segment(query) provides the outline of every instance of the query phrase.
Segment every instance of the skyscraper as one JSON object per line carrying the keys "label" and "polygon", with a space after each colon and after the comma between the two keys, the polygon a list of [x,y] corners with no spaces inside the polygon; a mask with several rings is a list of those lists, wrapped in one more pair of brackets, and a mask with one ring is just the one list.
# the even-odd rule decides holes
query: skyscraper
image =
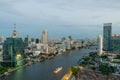
{"label": "skyscraper", "polygon": [[44,44],[47,44],[48,42],[48,33],[47,29],[45,29],[42,34],[41,42]]}
{"label": "skyscraper", "polygon": [[9,38],[6,39],[3,46],[3,66],[8,66],[13,67],[22,65],[26,62],[24,60],[25,56],[24,51],[24,46],[25,46],[23,41],[22,38],[18,38],[18,35],[15,27],[13,31],[13,36]]}
{"label": "skyscraper", "polygon": [[98,50],[98,55],[102,55],[103,42],[102,36],[100,34],[98,37],[98,41],[97,39],[98,43],[98,47],[97,50],[98,48],[97,52]]}
{"label": "skyscraper", "polygon": [[106,51],[110,51],[111,49],[111,42],[112,30],[112,23],[104,23],[104,25],[103,30],[104,28],[103,33],[103,49]]}

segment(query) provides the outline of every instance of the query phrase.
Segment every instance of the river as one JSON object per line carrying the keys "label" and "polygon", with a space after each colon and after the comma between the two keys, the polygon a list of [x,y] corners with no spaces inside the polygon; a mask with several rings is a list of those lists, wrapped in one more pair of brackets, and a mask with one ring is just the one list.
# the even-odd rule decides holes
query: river
{"label": "river", "polygon": [[[61,79],[71,66],[78,65],[77,62],[82,56],[84,56],[89,55],[87,54],[95,49],[92,47],[89,49],[84,49],[84,48],[79,50],[75,50],[68,53],[63,54],[59,55],[54,58],[50,60],[47,60],[43,62],[39,62],[34,64],[30,66],[27,66],[11,73],[10,75],[5,77],[2,79],[0,79],[1,80],[61,80]],[[58,74],[54,74],[53,72],[57,67],[61,66],[63,67],[62,72],[61,70]]]}

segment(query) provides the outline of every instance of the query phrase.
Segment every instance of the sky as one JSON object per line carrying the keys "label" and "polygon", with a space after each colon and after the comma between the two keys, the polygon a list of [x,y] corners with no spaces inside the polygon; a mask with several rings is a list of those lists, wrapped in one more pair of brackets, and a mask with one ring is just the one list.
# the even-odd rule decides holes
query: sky
{"label": "sky", "polygon": [[28,35],[32,37],[39,38],[41,37],[42,32],[45,28],[48,29],[49,37],[50,38],[57,38],[66,37],[70,35],[74,38],[95,38],[100,34],[102,34],[103,30],[103,23],[107,23],[111,22],[112,23],[113,33],[120,33],[119,28],[120,30],[120,17],[119,19],[120,13],[120,0],[0,0],[0,36],[6,36],[8,37],[12,35],[13,27],[14,27],[13,24],[16,23],[16,27],[20,37],[24,37]]}

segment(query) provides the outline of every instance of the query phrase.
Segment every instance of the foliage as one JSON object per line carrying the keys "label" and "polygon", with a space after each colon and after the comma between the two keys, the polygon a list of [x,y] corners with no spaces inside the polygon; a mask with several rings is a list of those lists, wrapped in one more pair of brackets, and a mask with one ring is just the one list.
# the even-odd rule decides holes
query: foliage
{"label": "foliage", "polygon": [[102,54],[101,58],[105,59],[109,57],[107,55],[103,55]]}
{"label": "foliage", "polygon": [[7,68],[0,66],[0,74],[2,74],[8,70]]}
{"label": "foliage", "polygon": [[40,59],[45,60],[45,57],[43,56],[40,57],[42,58]]}
{"label": "foliage", "polygon": [[80,70],[80,68],[72,67],[71,66],[71,71],[74,76],[77,77],[77,75]]}
{"label": "foliage", "polygon": [[94,57],[98,56],[96,52],[90,52],[89,55],[90,57]]}
{"label": "foliage", "polygon": [[28,52],[30,53],[25,53],[28,55],[33,55],[33,52]]}
{"label": "foliage", "polygon": [[91,52],[89,55],[89,56],[93,62],[94,61],[96,60],[94,59],[99,57],[96,52],[91,53],[93,52]]}
{"label": "foliage", "polygon": [[86,56],[82,58],[83,60],[83,64],[86,65],[89,63],[90,58]]}
{"label": "foliage", "polygon": [[55,54],[54,53],[50,53],[50,54],[47,55],[49,56],[55,56]]}
{"label": "foliage", "polygon": [[95,70],[95,66],[94,67],[93,65],[92,70]]}
{"label": "foliage", "polygon": [[86,56],[86,57],[81,58],[86,62],[87,62],[91,59],[90,58]]}
{"label": "foliage", "polygon": [[102,73],[103,74],[108,75],[113,72],[110,66],[106,65],[101,65],[100,64],[99,69]]}

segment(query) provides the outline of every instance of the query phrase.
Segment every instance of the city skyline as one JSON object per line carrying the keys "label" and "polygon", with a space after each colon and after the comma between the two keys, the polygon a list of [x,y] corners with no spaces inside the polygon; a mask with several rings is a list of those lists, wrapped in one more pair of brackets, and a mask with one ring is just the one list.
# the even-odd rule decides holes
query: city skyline
{"label": "city skyline", "polygon": [[[42,31],[46,28],[48,29],[49,34],[49,38],[55,38],[66,37],[70,35],[74,37],[75,38],[95,38],[97,35],[102,34],[102,27],[103,23],[113,22],[113,33],[119,33],[120,24],[119,21],[118,17],[120,12],[119,11],[120,5],[119,7],[119,2],[120,1],[116,0],[115,1],[109,0],[109,2],[104,0],[99,1],[95,0],[80,0],[82,1],[77,0],[73,1],[71,0],[67,1],[69,0],[62,1],[64,0],[58,1],[54,0],[48,1],[50,0],[41,1],[43,0],[23,0],[19,1],[13,0],[5,0],[7,1],[1,0],[0,3],[1,4],[0,7],[0,29],[0,36],[10,36],[11,32],[13,28],[13,24],[16,23],[16,25],[17,29],[20,34],[21,37],[24,37],[28,35],[28,34],[32,37],[39,37],[42,35]],[[69,30],[66,29],[70,28],[69,29]]]}
{"label": "city skyline", "polygon": [[0,80],[119,80],[120,78],[120,30],[119,32],[120,26],[120,18],[119,20],[120,13],[119,9],[120,9],[120,0],[108,0],[110,1],[104,0],[0,0]]}

